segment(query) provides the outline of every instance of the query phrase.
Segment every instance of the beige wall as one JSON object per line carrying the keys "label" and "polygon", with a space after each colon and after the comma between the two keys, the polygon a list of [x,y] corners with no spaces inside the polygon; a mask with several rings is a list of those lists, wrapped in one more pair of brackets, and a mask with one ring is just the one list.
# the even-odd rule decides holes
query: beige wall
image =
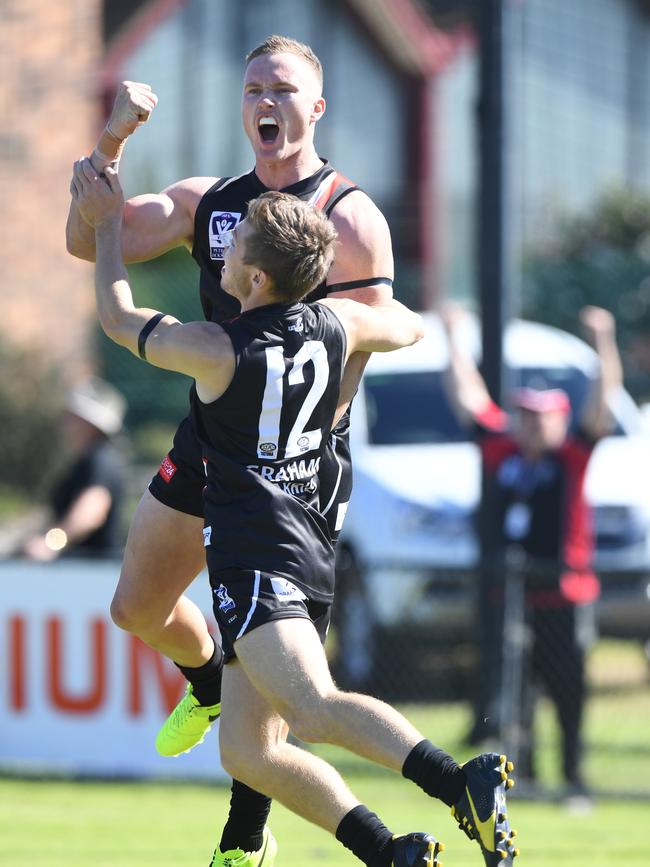
{"label": "beige wall", "polygon": [[64,362],[65,373],[72,376],[91,364],[88,345],[93,321],[92,268],[72,258],[65,249],[65,223],[69,198],[69,183],[72,161],[91,147],[99,124],[95,74],[101,59],[101,0],[54,3],[44,0],[3,0],[0,34],[0,286],[2,301],[0,339],[31,347],[37,353]]}

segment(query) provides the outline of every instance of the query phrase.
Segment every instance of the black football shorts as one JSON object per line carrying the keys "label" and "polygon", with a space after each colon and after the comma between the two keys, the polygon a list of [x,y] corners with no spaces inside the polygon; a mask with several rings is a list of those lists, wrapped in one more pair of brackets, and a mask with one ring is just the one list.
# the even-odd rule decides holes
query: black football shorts
{"label": "black football shorts", "polygon": [[206,481],[201,446],[195,434],[189,416],[181,422],[174,437],[172,448],[162,461],[158,471],[149,484],[149,491],[158,500],[169,507],[181,512],[203,518],[203,491]]}
{"label": "black football shorts", "polygon": [[342,431],[332,432],[328,444],[321,459],[318,475],[320,488],[319,499],[319,510],[327,522],[331,541],[335,545],[342,528],[352,491],[353,478],[348,429]]}
{"label": "black football shorts", "polygon": [[241,571],[211,573],[210,580],[213,596],[213,609],[220,631],[225,662],[231,661],[236,655],[235,642],[241,637],[257,627],[274,620],[295,618],[310,619],[323,643],[330,624],[331,604],[309,600],[302,590],[286,578],[259,571]]}

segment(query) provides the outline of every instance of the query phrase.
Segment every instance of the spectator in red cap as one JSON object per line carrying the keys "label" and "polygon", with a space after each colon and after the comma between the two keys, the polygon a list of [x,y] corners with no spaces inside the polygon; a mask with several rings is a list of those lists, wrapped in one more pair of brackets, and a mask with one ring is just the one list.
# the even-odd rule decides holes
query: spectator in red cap
{"label": "spectator in red cap", "polygon": [[469,740],[474,743],[503,734],[503,669],[504,605],[507,575],[515,574],[524,581],[523,610],[527,639],[523,660],[518,718],[520,778],[535,779],[533,725],[536,686],[543,684],[556,709],[562,733],[563,772],[569,795],[586,792],[581,770],[581,728],[585,698],[585,650],[594,636],[593,605],[599,594],[599,583],[592,569],[593,543],[590,515],[584,494],[584,481],[588,463],[597,440],[610,432],[612,425],[609,402],[622,381],[622,371],[616,343],[614,318],[607,310],[587,306],[579,314],[584,335],[598,355],[601,369],[579,419],[572,420],[569,396],[559,388],[519,387],[513,394],[511,416],[495,405],[473,360],[461,350],[457,338],[458,310],[448,309],[442,314],[449,345],[450,361],[447,382],[450,398],[461,423],[472,427],[482,454],[484,479],[481,515],[484,544],[478,625],[482,667],[475,697],[475,720]]}

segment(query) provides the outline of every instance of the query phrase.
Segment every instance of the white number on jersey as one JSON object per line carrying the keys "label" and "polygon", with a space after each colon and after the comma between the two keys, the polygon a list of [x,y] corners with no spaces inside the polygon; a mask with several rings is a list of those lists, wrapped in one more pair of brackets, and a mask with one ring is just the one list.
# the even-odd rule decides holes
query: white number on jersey
{"label": "white number on jersey", "polygon": [[[329,366],[326,348],[322,341],[306,340],[295,355],[287,379],[288,386],[295,386],[304,383],[304,365],[311,361],[314,366],[314,379],[300,407],[294,424],[288,436],[284,451],[283,458],[293,458],[303,453],[319,447],[322,436],[321,429],[308,431],[304,430],[327,387],[329,376]],[[267,375],[259,422],[259,431],[257,453],[260,459],[277,459],[279,455],[280,424],[284,396],[285,357],[281,346],[266,347]]]}

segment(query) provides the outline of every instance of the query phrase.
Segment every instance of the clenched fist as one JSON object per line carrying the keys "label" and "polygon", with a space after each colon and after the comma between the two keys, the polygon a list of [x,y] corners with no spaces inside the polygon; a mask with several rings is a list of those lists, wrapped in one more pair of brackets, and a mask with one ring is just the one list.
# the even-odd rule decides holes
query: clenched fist
{"label": "clenched fist", "polygon": [[112,135],[121,140],[125,139],[149,119],[149,118],[159,99],[148,84],[129,81],[123,81],[119,86],[107,128]]}
{"label": "clenched fist", "polygon": [[606,309],[594,306],[586,306],[581,310],[579,315],[583,333],[586,339],[592,346],[596,345],[599,339],[607,338],[611,338],[615,335],[616,327],[614,316]]}

